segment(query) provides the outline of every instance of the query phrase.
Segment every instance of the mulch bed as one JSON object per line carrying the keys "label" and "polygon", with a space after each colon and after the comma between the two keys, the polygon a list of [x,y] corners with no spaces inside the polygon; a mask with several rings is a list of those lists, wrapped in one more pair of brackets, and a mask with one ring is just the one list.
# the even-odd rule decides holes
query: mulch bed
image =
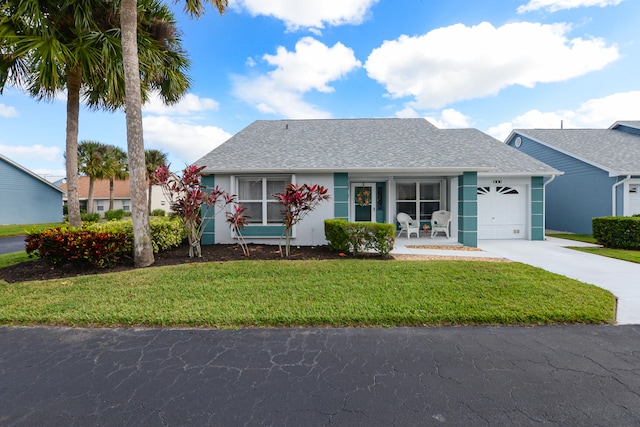
{"label": "mulch bed", "polygon": [[[245,260],[287,260],[280,256],[278,245],[249,245],[250,257],[245,257],[239,245],[223,245],[219,244],[202,246],[202,258],[188,258],[188,244],[184,244],[176,248],[156,254],[153,267],[175,265],[191,263]],[[133,260],[127,259],[115,266],[101,269],[90,267],[66,266],[55,268],[39,259],[29,261],[0,269],[0,279],[10,283],[38,280],[45,280],[96,274],[125,271],[134,269]],[[313,247],[303,246],[292,246],[290,260],[311,259],[331,259],[354,258],[353,255],[328,251],[328,246],[317,246]],[[375,259],[392,259],[392,256],[368,255],[364,254],[357,257]]]}

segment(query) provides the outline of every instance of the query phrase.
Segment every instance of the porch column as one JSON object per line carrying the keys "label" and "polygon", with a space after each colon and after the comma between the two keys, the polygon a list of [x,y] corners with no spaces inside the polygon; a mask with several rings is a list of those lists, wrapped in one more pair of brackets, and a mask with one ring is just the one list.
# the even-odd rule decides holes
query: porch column
{"label": "porch column", "polygon": [[[205,226],[201,240],[201,244],[206,245],[211,245],[215,244],[215,216],[211,216],[209,222]],[[215,175],[205,175],[207,176],[202,176],[201,181],[203,186],[211,188],[215,187]]]}
{"label": "porch column", "polygon": [[543,177],[531,177],[531,240],[544,240],[545,231],[544,228],[544,214],[545,210],[544,205],[544,182]]}
{"label": "porch column", "polygon": [[466,246],[477,247],[477,233],[478,221],[477,216],[478,212],[477,203],[477,172],[464,172],[458,179],[458,242]]}
{"label": "porch column", "polygon": [[334,218],[342,218],[348,221],[349,209],[349,200],[348,196],[349,190],[348,173],[334,173],[334,193],[333,197],[334,209]]}

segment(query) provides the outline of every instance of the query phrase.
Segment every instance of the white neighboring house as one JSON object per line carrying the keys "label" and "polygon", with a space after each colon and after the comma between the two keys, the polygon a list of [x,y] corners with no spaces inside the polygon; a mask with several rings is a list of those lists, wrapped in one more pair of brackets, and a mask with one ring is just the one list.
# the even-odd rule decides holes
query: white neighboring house
{"label": "white neighboring house", "polygon": [[[104,216],[104,213],[109,210],[110,196],[110,184],[109,180],[96,180],[94,183],[94,212]],[[121,209],[126,212],[131,212],[130,182],[128,178],[126,180],[114,180],[114,203],[113,210],[117,210]],[[151,210],[161,209],[168,213],[171,211],[170,204],[159,185],[152,186],[152,203]],[[87,210],[89,187],[89,177],[85,176],[79,176],[79,189],[80,209]],[[66,192],[67,190],[66,182],[59,187]],[[64,203],[67,204],[67,197],[65,192]]]}

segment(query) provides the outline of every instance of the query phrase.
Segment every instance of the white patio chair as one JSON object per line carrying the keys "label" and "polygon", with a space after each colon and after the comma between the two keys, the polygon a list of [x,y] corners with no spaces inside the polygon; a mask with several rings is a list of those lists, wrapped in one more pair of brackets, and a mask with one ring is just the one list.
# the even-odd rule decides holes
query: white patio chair
{"label": "white patio chair", "polygon": [[451,212],[443,210],[439,210],[432,213],[431,226],[431,235],[432,239],[438,232],[444,232],[447,238],[449,238],[449,227],[451,220]]}
{"label": "white patio chair", "polygon": [[413,219],[407,214],[402,212],[397,214],[397,220],[400,224],[401,228],[398,234],[398,238],[404,230],[409,240],[411,235],[414,232],[418,238],[419,234],[420,226],[419,221]]}

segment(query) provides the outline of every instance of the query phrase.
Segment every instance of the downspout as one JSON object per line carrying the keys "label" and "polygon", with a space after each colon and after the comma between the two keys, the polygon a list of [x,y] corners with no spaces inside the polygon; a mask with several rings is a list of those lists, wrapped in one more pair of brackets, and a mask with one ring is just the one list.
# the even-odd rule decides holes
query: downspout
{"label": "downspout", "polygon": [[[554,181],[557,175],[553,174],[555,175],[551,175],[551,178],[547,181],[543,183],[543,234],[546,229],[546,186],[553,181]],[[546,236],[545,239],[546,241]]]}
{"label": "downspout", "polygon": [[612,187],[612,216],[617,216],[616,207],[616,187],[617,187],[631,179],[631,175],[627,175],[627,177],[620,181],[615,183]]}

